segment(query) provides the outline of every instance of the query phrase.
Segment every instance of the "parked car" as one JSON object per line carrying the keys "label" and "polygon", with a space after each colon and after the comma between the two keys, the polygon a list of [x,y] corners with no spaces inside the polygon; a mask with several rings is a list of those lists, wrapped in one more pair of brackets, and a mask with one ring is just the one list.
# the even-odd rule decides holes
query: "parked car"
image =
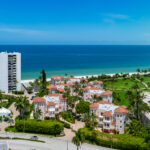
{"label": "parked car", "polygon": [[31,136],[30,140],[31,139],[34,140],[38,140],[38,137],[36,136]]}

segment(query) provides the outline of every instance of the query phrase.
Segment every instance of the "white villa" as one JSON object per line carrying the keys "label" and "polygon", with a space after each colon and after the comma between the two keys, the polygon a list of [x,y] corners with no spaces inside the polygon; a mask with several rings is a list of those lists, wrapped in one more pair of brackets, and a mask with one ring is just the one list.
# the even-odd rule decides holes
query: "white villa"
{"label": "white villa", "polygon": [[[66,87],[70,89],[70,94],[72,95],[76,95],[76,92],[75,92],[73,87],[76,83],[81,84],[81,89],[83,89],[83,99],[84,101],[88,101],[91,103],[90,107],[90,111],[91,113],[95,113],[97,117],[98,125],[104,132],[111,132],[124,133],[124,129],[128,121],[128,111],[126,107],[127,106],[117,106],[112,103],[112,91],[106,90],[106,92],[103,88],[103,82],[101,81],[96,81],[98,80],[88,82],[88,80],[84,78],[66,77],[55,75],[51,77],[51,85],[48,85],[47,88],[51,94],[49,94],[41,98],[42,97],[35,97],[33,101],[34,101],[34,112],[35,112],[39,109],[42,111],[42,115],[38,118],[43,120],[46,116],[51,117],[55,117],[55,114],[57,114],[61,112],[67,111],[67,99],[63,98],[62,95],[65,91]],[[96,97],[101,97],[102,100],[98,102]]]}
{"label": "white villa", "polygon": [[106,100],[101,100],[100,102],[94,103],[90,105],[90,112],[96,114],[98,123],[98,125],[101,129],[102,127],[102,131],[107,132],[113,133],[115,130],[118,133],[124,133],[124,129],[128,120],[128,111],[126,107],[127,106],[117,106],[110,102],[104,101]]}
{"label": "white villa", "polygon": [[10,110],[3,107],[1,108],[0,109],[0,116],[3,117],[1,118],[10,117],[11,113],[11,111]]}
{"label": "white villa", "polygon": [[40,109],[42,113],[42,114],[39,119],[43,119],[47,116],[51,118],[51,117],[55,117],[55,114],[57,114],[61,112],[63,112],[67,110],[67,100],[64,98],[63,98],[61,94],[52,93],[54,94],[50,94],[43,97],[36,97],[33,99],[34,103],[34,112],[35,112]]}

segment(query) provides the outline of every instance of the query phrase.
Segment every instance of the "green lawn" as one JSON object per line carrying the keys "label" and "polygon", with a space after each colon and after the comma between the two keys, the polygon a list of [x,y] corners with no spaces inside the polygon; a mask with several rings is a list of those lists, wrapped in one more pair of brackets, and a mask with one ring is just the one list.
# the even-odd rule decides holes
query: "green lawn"
{"label": "green lawn", "polygon": [[[126,91],[113,91],[113,99],[115,104],[120,105],[124,105],[129,106],[129,101],[126,97]],[[116,95],[116,96],[115,97],[115,95]]]}
{"label": "green lawn", "polygon": [[140,88],[145,88],[145,86],[141,83],[137,81],[130,78],[126,79],[119,79],[112,81],[105,81],[104,83],[104,87],[105,89],[116,90],[118,89],[123,90],[129,90],[134,84],[135,86],[136,81],[137,82]]}
{"label": "green lawn", "polygon": [[143,82],[147,83],[145,84],[150,83],[150,76],[147,76],[141,75],[139,76],[144,79]]}

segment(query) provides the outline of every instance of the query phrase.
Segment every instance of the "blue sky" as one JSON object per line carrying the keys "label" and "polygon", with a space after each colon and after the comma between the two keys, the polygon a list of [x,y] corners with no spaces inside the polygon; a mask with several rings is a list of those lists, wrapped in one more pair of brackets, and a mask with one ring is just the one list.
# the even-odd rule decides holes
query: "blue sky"
{"label": "blue sky", "polygon": [[0,44],[150,44],[150,0],[0,0]]}

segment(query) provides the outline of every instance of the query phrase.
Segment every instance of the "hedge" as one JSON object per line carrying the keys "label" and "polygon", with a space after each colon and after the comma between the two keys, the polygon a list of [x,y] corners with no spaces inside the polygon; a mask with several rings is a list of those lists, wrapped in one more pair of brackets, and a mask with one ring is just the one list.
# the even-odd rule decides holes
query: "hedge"
{"label": "hedge", "polygon": [[64,125],[61,123],[57,121],[43,120],[30,120],[30,119],[25,121],[21,120],[17,120],[15,124],[15,127],[17,131],[22,132],[37,133],[42,134],[55,135],[55,136],[60,134],[63,130],[64,129]]}
{"label": "hedge", "polygon": [[81,128],[83,129],[80,129],[81,133],[85,136],[85,140],[89,142],[90,143],[91,143],[101,146],[112,148],[124,150],[146,150],[148,149],[147,142],[146,144],[143,138],[135,137],[128,135],[124,134],[120,135],[111,135],[107,133],[102,133],[98,131],[91,131],[85,128]]}
{"label": "hedge", "polygon": [[63,121],[59,121],[64,124],[64,127],[69,129],[70,128],[70,124]]}

